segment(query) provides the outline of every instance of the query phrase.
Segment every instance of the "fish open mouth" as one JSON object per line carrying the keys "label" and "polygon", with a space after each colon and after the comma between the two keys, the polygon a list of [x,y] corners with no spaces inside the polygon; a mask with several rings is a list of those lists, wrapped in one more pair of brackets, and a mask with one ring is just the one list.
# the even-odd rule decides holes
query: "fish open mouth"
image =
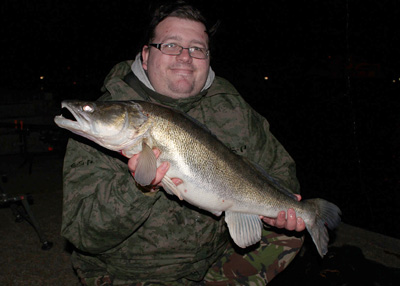
{"label": "fish open mouth", "polygon": [[55,123],[60,127],[65,128],[71,131],[82,131],[84,126],[84,122],[83,121],[79,115],[80,114],[76,112],[66,103],[62,102],[61,108],[61,115],[56,116],[54,119]]}
{"label": "fish open mouth", "polygon": [[72,121],[77,121],[75,117],[72,113],[67,107],[63,107],[61,110],[61,115],[59,115],[65,119]]}

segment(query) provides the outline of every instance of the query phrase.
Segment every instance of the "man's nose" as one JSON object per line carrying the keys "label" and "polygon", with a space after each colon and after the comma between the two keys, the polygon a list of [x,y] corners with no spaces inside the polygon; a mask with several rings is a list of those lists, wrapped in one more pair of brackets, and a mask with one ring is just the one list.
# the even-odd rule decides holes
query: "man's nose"
{"label": "man's nose", "polygon": [[180,55],[177,56],[177,58],[179,61],[186,62],[190,62],[192,61],[192,57],[191,57],[189,52],[189,48],[183,48]]}

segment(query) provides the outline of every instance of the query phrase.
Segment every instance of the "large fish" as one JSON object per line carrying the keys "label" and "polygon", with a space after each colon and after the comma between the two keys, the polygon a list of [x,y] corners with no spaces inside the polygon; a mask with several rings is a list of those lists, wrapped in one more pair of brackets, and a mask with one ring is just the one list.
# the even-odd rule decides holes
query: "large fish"
{"label": "large fish", "polygon": [[[231,151],[205,128],[184,114],[156,104],[138,101],[104,102],[65,101],[61,104],[72,113],[76,120],[70,120],[58,115],[54,120],[57,125],[85,137],[110,150],[119,151],[128,158],[141,151],[134,179],[141,185],[149,185],[155,177],[157,165],[166,160],[170,163],[170,167],[162,182],[164,188],[167,193],[176,195],[180,199],[216,215],[225,212],[225,219],[232,239],[239,246],[244,248],[258,242],[261,238],[262,222],[259,216],[274,217],[281,211],[292,207],[298,216],[302,217],[320,255],[326,255],[329,237],[326,226],[333,230],[340,222],[340,209],[335,205],[322,199],[312,199],[299,202],[293,194],[279,185],[275,180],[259,167]],[[182,179],[183,183],[177,186],[170,180],[175,177]],[[155,146],[162,152],[157,160],[152,150]]]}

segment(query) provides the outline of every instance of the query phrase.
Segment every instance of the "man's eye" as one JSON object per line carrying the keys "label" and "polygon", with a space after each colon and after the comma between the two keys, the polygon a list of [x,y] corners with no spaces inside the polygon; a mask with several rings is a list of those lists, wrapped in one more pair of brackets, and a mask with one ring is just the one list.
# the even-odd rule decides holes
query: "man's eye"
{"label": "man's eye", "polygon": [[194,46],[196,47],[192,47],[190,48],[194,51],[203,51],[203,49],[199,47],[198,47]]}
{"label": "man's eye", "polygon": [[167,43],[169,44],[165,44],[165,47],[169,48],[173,48],[176,47],[176,44],[172,43]]}

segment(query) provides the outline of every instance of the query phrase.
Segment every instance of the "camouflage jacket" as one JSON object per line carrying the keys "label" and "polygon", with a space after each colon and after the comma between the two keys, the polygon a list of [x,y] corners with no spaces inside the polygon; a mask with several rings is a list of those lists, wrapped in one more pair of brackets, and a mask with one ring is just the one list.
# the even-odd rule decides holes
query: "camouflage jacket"
{"label": "camouflage jacket", "polygon": [[[64,162],[64,188],[62,234],[66,238],[77,248],[73,255],[73,265],[81,277],[91,277],[108,274],[120,281],[132,282],[177,280],[184,277],[191,280],[201,280],[212,263],[223,253],[229,238],[223,217],[219,218],[183,203],[161,192],[151,195],[143,193],[136,185],[127,167],[126,162],[116,154],[106,151],[100,147],[70,139]],[[109,74],[102,89],[105,93],[99,100],[130,100],[135,99],[159,102],[185,112],[207,126],[213,133],[233,151],[259,164],[284,185],[295,192],[300,191],[296,177],[294,161],[270,132],[268,122],[247,104],[232,85],[224,79],[216,77],[211,87],[197,96],[185,99],[175,100],[156,93],[148,89],[135,77],[130,87],[123,79],[131,70],[131,60],[116,65]]]}

